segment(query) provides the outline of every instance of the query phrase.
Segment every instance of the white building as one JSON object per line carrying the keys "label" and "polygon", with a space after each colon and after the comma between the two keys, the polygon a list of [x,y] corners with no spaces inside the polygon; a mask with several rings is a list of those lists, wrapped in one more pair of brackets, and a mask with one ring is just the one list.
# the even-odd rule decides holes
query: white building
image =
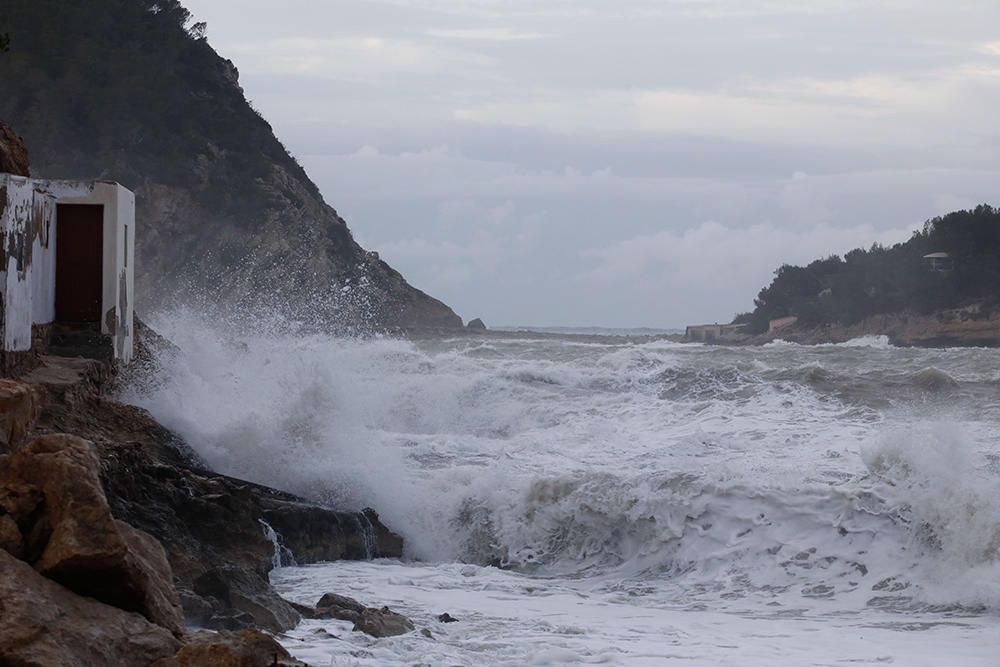
{"label": "white building", "polygon": [[110,343],[112,357],[123,363],[130,361],[133,351],[133,279],[135,220],[134,194],[116,182],[47,180],[0,174],[0,299],[0,349],[6,352],[28,351],[36,343],[33,334],[58,326],[75,327],[104,335]]}

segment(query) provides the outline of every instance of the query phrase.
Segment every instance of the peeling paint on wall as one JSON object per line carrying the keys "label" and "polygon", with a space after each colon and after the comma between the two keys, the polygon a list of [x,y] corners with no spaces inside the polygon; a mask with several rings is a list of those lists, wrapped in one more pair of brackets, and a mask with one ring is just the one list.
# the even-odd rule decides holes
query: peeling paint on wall
{"label": "peeling paint on wall", "polygon": [[52,181],[0,174],[0,334],[0,348],[5,351],[22,351],[32,349],[32,325],[51,323],[55,316],[57,203],[97,204],[103,206],[104,214],[102,229],[103,260],[102,273],[102,311],[111,311],[102,324],[102,332],[112,337],[116,358],[126,363],[131,359],[133,343],[132,319],[134,306],[131,302],[133,274],[134,234],[126,233],[126,228],[134,229],[134,194],[114,182]]}

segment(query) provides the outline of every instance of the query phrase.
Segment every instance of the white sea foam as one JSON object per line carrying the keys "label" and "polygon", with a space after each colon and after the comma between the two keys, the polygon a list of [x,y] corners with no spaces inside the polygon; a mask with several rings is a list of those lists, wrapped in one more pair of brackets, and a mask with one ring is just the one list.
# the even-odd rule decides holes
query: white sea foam
{"label": "white sea foam", "polygon": [[888,349],[893,347],[890,342],[888,336],[884,335],[867,335],[851,339],[842,343],[837,343],[838,346],[851,348],[854,347],[863,347],[879,349]]}
{"label": "white sea foam", "polygon": [[[678,345],[669,342],[580,344],[554,339],[457,338],[444,341],[354,340],[206,326],[176,314],[156,324],[183,349],[158,381],[131,396],[180,433],[218,470],[355,508],[371,504],[407,541],[407,561],[283,568],[275,574],[279,589],[305,603],[327,590],[357,595],[370,604],[396,604],[425,623],[442,610],[467,617],[461,624],[433,627],[437,640],[415,636],[372,643],[331,623],[308,622],[286,640],[318,664],[420,662],[434,664],[591,662],[660,664],[671,656],[704,664],[830,664],[840,659],[921,664],[927,656],[964,655],[972,665],[998,649],[996,611],[1000,606],[998,478],[992,450],[1000,415],[991,378],[998,353],[986,350],[915,351],[885,347],[876,341],[854,347],[780,345],[741,349]],[[927,369],[957,385],[945,393],[925,388]],[[323,624],[341,640],[313,634]]]}

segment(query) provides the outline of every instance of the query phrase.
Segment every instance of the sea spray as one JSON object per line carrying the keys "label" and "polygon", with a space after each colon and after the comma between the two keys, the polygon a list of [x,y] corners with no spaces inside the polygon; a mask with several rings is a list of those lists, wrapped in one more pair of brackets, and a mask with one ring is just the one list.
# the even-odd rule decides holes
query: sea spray
{"label": "sea spray", "polygon": [[[980,451],[1000,416],[990,399],[996,387],[988,350],[933,352],[866,346],[779,346],[738,350],[666,343],[617,343],[604,339],[458,338],[412,342],[389,339],[346,339],[261,328],[238,331],[175,316],[153,320],[183,350],[154,385],[131,396],[180,433],[218,470],[320,499],[341,509],[375,506],[391,528],[405,535],[409,556],[433,562],[493,563],[538,577],[614,578],[619,588],[645,596],[652,580],[661,599],[684,600],[684,604],[728,607],[738,600],[767,599],[783,607],[821,595],[864,607],[882,580],[904,586],[893,604],[994,604],[988,585],[954,592],[938,585],[960,564],[983,578],[994,568],[988,499],[998,484]],[[895,428],[937,418],[943,412],[966,424],[958,437],[968,459],[964,480],[908,486],[873,462],[869,449],[892,450],[883,436]],[[919,380],[922,370],[933,367],[955,381],[951,391],[928,393]],[[944,517],[928,513],[936,504],[961,514],[973,535],[950,530]],[[977,490],[958,496],[934,496],[965,483]]]}
{"label": "sea spray", "polygon": [[282,567],[293,566],[297,565],[293,553],[282,542],[282,537],[273,528],[269,523],[262,519],[258,519],[262,527],[264,536],[273,545],[272,567],[276,569]]}

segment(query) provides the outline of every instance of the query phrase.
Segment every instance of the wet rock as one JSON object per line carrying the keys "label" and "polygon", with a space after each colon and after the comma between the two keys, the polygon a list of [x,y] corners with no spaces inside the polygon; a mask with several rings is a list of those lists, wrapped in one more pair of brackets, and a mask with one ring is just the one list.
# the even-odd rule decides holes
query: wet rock
{"label": "wet rock", "polygon": [[[263,535],[262,520],[274,527],[299,564],[343,558],[366,558],[373,552],[387,556],[402,555],[402,539],[381,523],[374,512],[339,512],[313,504],[293,495],[209,471],[182,440],[154,420],[145,410],[106,399],[103,392],[113,376],[83,370],[70,380],[40,385],[44,408],[36,429],[45,432],[64,432],[82,435],[94,443],[101,459],[100,480],[113,516],[152,536],[164,546],[186,618],[193,625],[223,629],[256,626],[274,633],[292,628],[301,619],[300,613],[272,589],[267,574],[273,566],[274,544]],[[45,522],[36,520],[44,508],[41,490],[21,483],[20,489],[0,484],[0,514],[10,513],[22,531],[26,549],[38,559],[49,538]],[[40,382],[53,374],[49,359],[42,357],[42,368],[29,374]]]}
{"label": "wet rock", "polygon": [[414,630],[414,624],[406,617],[401,614],[391,611],[387,606],[380,609],[374,608],[367,608],[362,611],[352,630],[360,631],[377,638],[401,635]]}
{"label": "wet rock", "polygon": [[487,328],[483,320],[479,318],[475,318],[466,325],[467,329],[474,330],[486,330]]}
{"label": "wet rock", "polygon": [[266,573],[231,565],[223,565],[206,571],[193,582],[193,592],[207,602],[211,611],[210,615],[195,620],[209,629],[234,630],[256,625],[267,629],[292,628],[298,623],[300,616],[290,605],[271,590],[266,578]]}
{"label": "wet rock", "polygon": [[363,604],[352,598],[333,593],[325,593],[316,604],[316,608],[341,608],[355,611],[360,614],[366,608]]}
{"label": "wet rock", "polygon": [[24,443],[28,435],[34,427],[38,419],[40,410],[40,401],[35,391],[30,385],[13,380],[5,379],[0,379],[0,453],[12,451]]}
{"label": "wet rock", "polygon": [[288,603],[305,618],[318,619],[332,619],[357,622],[365,608],[363,604],[351,598],[333,593],[327,593],[320,598],[315,607],[311,607],[292,602]]}
{"label": "wet rock", "polygon": [[47,435],[35,439],[7,457],[0,475],[1,499],[14,499],[5,510],[19,520],[19,529],[27,536],[22,555],[39,572],[79,594],[91,597],[124,610],[138,612],[151,621],[178,633],[183,627],[183,618],[171,571],[162,546],[147,534],[113,518],[99,479],[100,465],[95,448],[89,442],[71,435]]}
{"label": "wet rock", "polygon": [[258,630],[252,629],[246,629],[235,633],[209,633],[205,632],[192,634],[186,643],[174,656],[154,662],[151,667],[271,667],[277,665],[285,667],[308,667],[303,663],[294,659],[281,645],[270,636]]}
{"label": "wet rock", "polygon": [[0,550],[0,664],[21,667],[145,667],[159,659],[174,655],[181,645],[170,631],[147,620],[139,614],[128,612],[79,595],[44,577],[27,564]]}
{"label": "wet rock", "polygon": [[427,628],[421,628],[420,633],[425,637],[431,639],[433,639],[433,633]]}
{"label": "wet rock", "polygon": [[441,614],[437,617],[439,622],[446,623],[451,623],[458,622],[458,619],[453,617],[448,613],[446,612]]}

